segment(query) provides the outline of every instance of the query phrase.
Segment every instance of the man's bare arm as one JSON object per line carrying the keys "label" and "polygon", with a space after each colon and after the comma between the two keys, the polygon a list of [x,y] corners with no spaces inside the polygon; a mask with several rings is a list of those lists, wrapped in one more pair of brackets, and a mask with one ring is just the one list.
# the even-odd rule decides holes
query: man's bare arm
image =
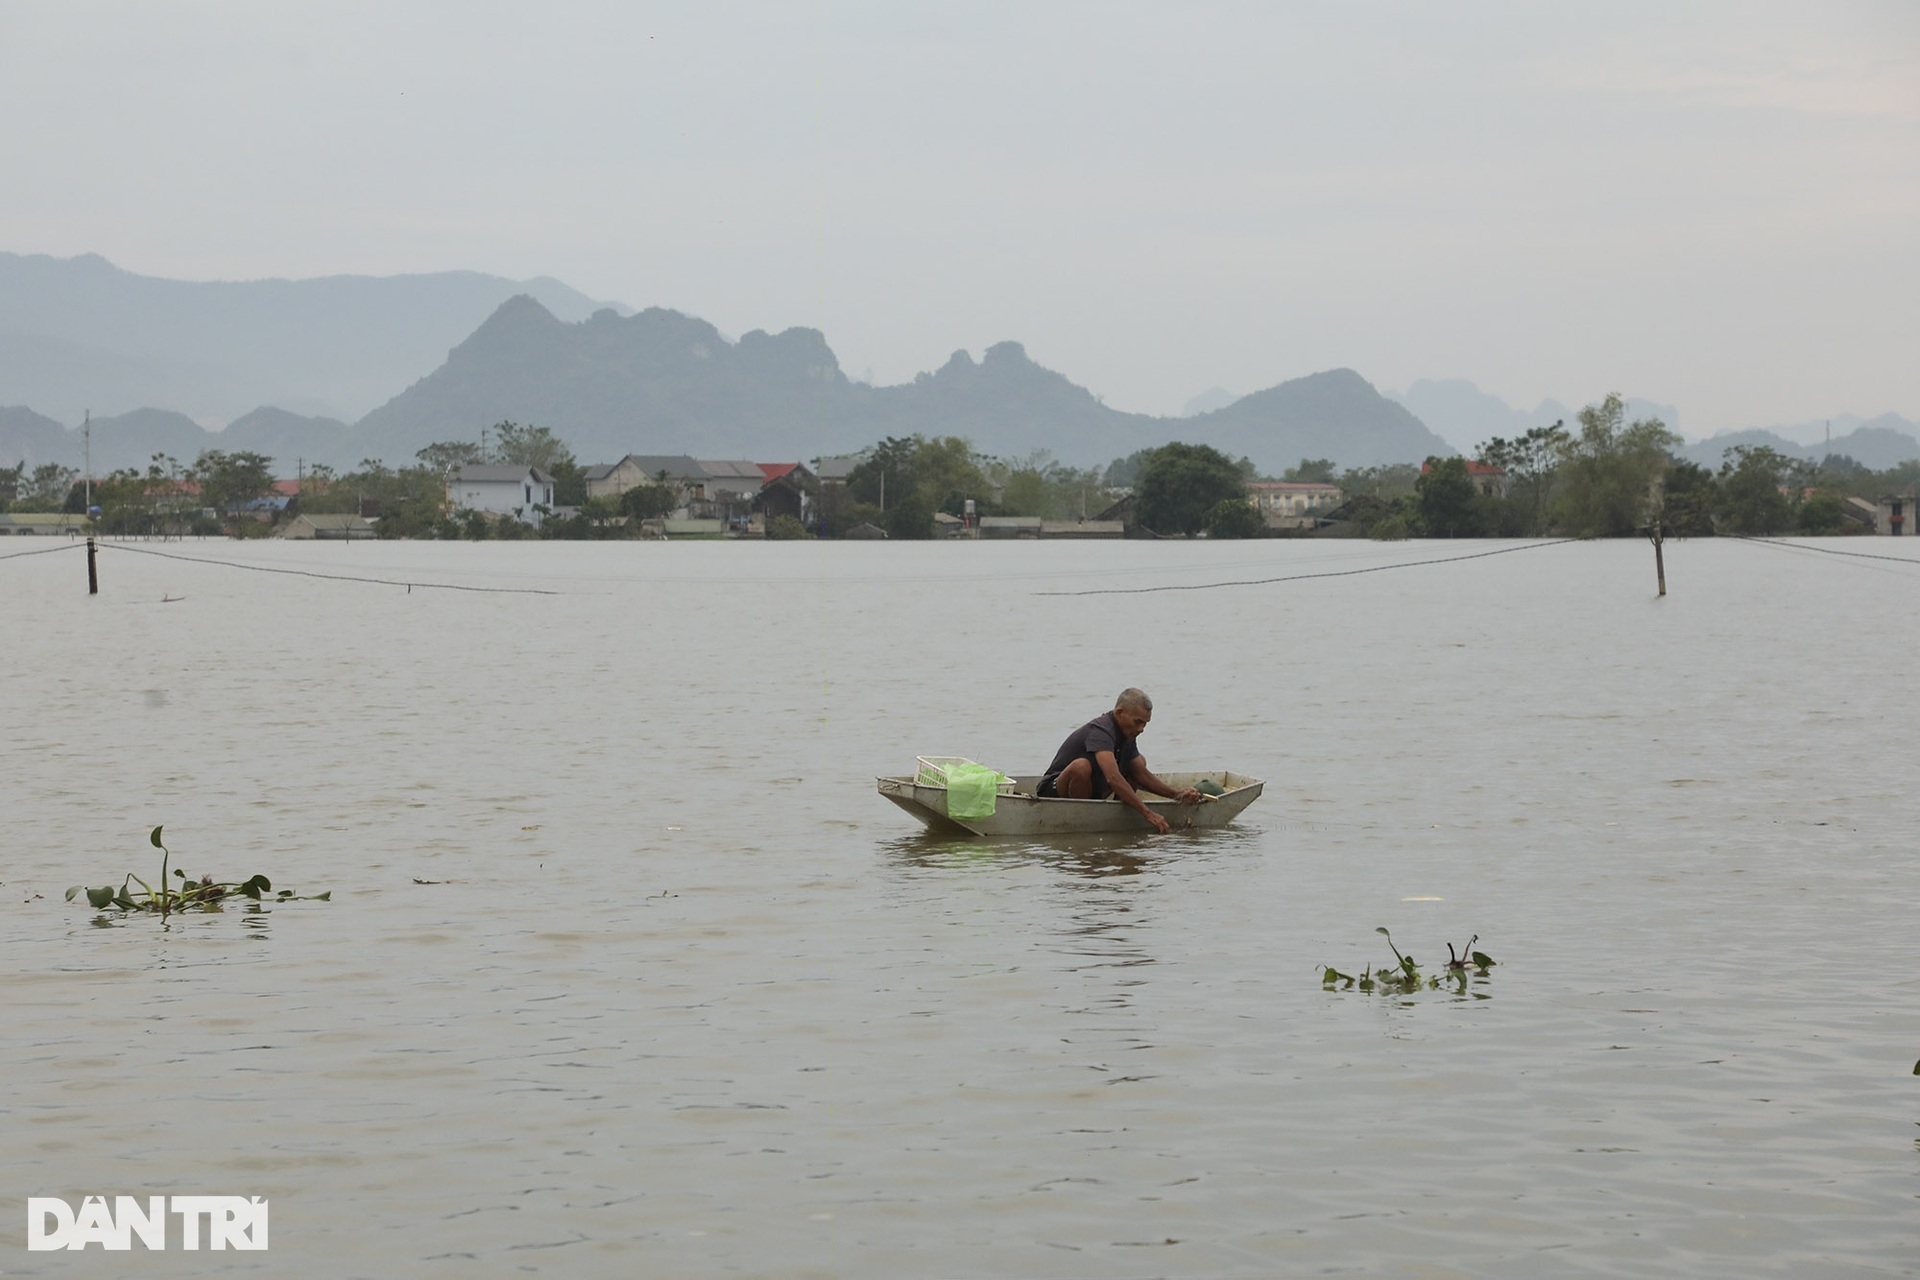
{"label": "man's bare arm", "polygon": [[1100,767],[1111,791],[1120,800],[1140,813],[1155,830],[1164,835],[1170,828],[1166,819],[1151,810],[1139,796],[1135,788],[1119,767],[1114,752],[1102,750],[1095,755],[1096,764]]}
{"label": "man's bare arm", "polygon": [[1147,766],[1144,756],[1136,756],[1131,764],[1135,784],[1139,788],[1161,796],[1174,799],[1183,804],[1193,804],[1199,801],[1200,793],[1193,788],[1177,791],[1154,774]]}

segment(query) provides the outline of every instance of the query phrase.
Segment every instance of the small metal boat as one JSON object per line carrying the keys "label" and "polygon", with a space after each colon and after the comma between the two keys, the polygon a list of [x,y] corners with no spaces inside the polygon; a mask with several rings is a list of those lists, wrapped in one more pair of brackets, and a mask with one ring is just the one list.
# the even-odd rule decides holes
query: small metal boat
{"label": "small metal boat", "polygon": [[[877,777],[878,793],[919,819],[934,833],[994,837],[1039,837],[1118,832],[1142,834],[1151,830],[1136,811],[1114,799],[1090,800],[1039,797],[1034,794],[1040,775],[1015,775],[997,794],[992,815],[956,819],[948,814],[946,787],[928,784],[930,779],[924,771],[918,776]],[[1194,805],[1182,805],[1171,799],[1141,793],[1148,807],[1166,819],[1174,831],[1220,827],[1230,822],[1262,793],[1264,781],[1232,772],[1160,773],[1161,779],[1178,790],[1198,786],[1208,780],[1223,791]]]}

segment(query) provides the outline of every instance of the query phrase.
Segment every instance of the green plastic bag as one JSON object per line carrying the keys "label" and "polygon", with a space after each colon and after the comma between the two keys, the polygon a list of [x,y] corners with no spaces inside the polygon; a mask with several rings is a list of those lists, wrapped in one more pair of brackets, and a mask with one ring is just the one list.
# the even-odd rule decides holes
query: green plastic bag
{"label": "green plastic bag", "polygon": [[998,786],[1009,779],[990,767],[972,763],[949,765],[945,771],[947,795],[946,804],[949,817],[962,820],[989,817],[995,813]]}

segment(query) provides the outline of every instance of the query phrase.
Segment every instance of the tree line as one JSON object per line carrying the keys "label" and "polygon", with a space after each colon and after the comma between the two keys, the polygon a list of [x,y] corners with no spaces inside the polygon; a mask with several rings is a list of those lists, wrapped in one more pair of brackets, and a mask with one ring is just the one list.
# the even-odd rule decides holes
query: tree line
{"label": "tree line", "polygon": [[1627,422],[1621,397],[1613,395],[1577,414],[1577,430],[1558,422],[1512,439],[1493,438],[1477,449],[1474,461],[1500,471],[1497,485],[1485,485],[1463,458],[1429,459],[1408,493],[1382,504],[1372,515],[1375,536],[1535,536],[1614,537],[1656,532],[1664,536],[1827,534],[1868,530],[1867,522],[1849,517],[1848,498],[1876,501],[1885,494],[1912,490],[1920,478],[1920,458],[1878,473],[1843,455],[1829,455],[1818,463],[1785,455],[1770,447],[1741,445],[1728,449],[1717,471],[1678,456],[1674,451],[1683,441],[1657,418]]}
{"label": "tree line", "polygon": [[[122,468],[88,482],[73,468],[58,463],[0,468],[0,510],[17,513],[50,512],[84,515],[90,501],[98,510],[95,526],[103,533],[120,536],[262,536],[272,533],[279,511],[264,502],[275,494],[274,458],[256,452],[206,450],[188,464],[163,453],[153,455],[146,469]],[[484,518],[447,508],[447,488],[452,472],[463,465],[534,465],[554,477],[556,506],[585,503],[585,475],[569,448],[549,428],[503,422],[489,429],[486,442],[436,442],[418,451],[412,465],[395,468],[373,458],[343,472],[324,465],[308,466],[299,478],[298,510],[313,514],[365,514],[378,516],[377,530],[384,537],[475,537],[496,532]]]}
{"label": "tree line", "polygon": [[[1920,459],[1878,473],[1838,454],[1814,464],[1764,447],[1733,447],[1718,472],[1676,456],[1681,439],[1656,418],[1628,422],[1619,395],[1581,410],[1573,430],[1561,423],[1482,443],[1473,457],[1341,470],[1327,459],[1304,459],[1278,479],[1339,485],[1341,531],[1376,537],[1610,537],[1657,531],[1668,535],[1833,533],[1861,527],[1848,517],[1846,500],[1914,489],[1920,481]],[[1131,528],[1165,536],[1244,538],[1272,534],[1246,487],[1261,477],[1248,458],[1232,459],[1208,445],[1172,441],[1090,469],[1067,466],[1042,449],[1012,460],[979,453],[961,436],[885,438],[859,453],[843,485],[806,482],[814,513],[806,527],[789,517],[770,522],[769,537],[844,537],[869,524],[897,539],[933,538],[937,514],[1083,520],[1118,512]],[[680,505],[679,489],[663,474],[618,496],[587,497],[584,468],[551,429],[506,421],[487,429],[482,442],[436,442],[418,451],[413,464],[396,468],[371,458],[343,472],[315,465],[301,477],[299,508],[302,512],[376,514],[379,537],[624,538]],[[101,531],[118,535],[261,534],[271,532],[272,510],[248,510],[273,493],[272,459],[255,452],[208,450],[188,464],[158,453],[145,470],[123,469],[91,483]],[[490,463],[536,467],[555,478],[555,505],[569,514],[531,525],[447,506],[448,480],[459,466]],[[9,511],[85,511],[87,488],[72,468],[51,464],[0,468],[0,497]]]}

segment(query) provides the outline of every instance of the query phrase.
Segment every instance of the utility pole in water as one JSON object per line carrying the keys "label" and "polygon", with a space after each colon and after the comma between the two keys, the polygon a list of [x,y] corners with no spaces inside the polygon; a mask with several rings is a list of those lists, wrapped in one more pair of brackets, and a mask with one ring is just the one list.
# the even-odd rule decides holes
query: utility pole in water
{"label": "utility pole in water", "polygon": [[1664,483],[1656,479],[1649,490],[1647,511],[1648,519],[1646,530],[1655,552],[1658,597],[1664,598],[1667,593],[1664,571],[1663,544],[1665,505]]}

